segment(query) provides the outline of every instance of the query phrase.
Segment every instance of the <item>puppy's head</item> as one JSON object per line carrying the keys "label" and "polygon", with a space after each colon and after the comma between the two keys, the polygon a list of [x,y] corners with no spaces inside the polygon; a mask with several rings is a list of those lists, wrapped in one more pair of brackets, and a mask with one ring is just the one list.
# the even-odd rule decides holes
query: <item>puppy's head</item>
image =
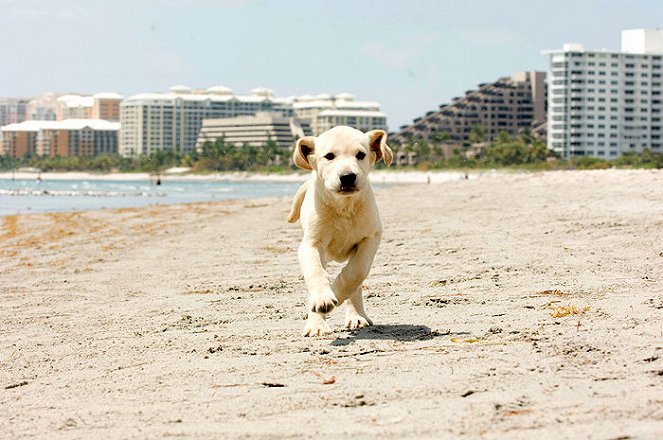
{"label": "puppy's head", "polygon": [[374,130],[364,133],[348,126],[337,126],[315,137],[309,136],[299,139],[296,145],[293,158],[295,165],[302,169],[315,171],[328,191],[339,196],[350,196],[359,193],[368,186],[368,171],[377,161],[382,160],[389,166],[392,162],[393,154],[390,148],[386,143],[387,134],[382,130]]}

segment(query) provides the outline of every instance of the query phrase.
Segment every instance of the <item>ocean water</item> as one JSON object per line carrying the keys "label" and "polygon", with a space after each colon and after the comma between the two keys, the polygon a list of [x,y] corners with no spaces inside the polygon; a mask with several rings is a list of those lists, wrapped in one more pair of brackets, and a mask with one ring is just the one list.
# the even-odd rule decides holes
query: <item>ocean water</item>
{"label": "ocean water", "polygon": [[261,198],[294,194],[299,186],[300,182],[236,182],[214,181],[181,181],[165,180],[158,186],[147,180],[117,181],[101,180],[50,180],[0,179],[0,216],[22,213],[90,210],[147,206],[152,205],[215,201],[227,199],[250,198]]}

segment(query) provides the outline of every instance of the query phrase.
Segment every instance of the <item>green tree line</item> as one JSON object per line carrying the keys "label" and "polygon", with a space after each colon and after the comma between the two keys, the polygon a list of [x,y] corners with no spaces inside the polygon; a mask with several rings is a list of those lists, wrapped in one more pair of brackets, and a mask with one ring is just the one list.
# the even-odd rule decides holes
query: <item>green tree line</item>
{"label": "green tree line", "polygon": [[[663,168],[663,154],[645,150],[640,153],[625,153],[618,158],[612,160],[590,157],[580,157],[564,160],[547,148],[544,141],[533,137],[526,131],[517,136],[511,136],[502,131],[492,142],[483,143],[484,135],[480,127],[473,127],[465,146],[458,146],[450,157],[445,157],[441,146],[448,138],[438,133],[431,144],[423,140],[411,140],[402,146],[402,150],[414,154],[416,158],[413,168],[421,170],[472,168],[507,168],[541,170],[566,169],[597,169],[615,167],[642,168]],[[43,171],[138,172],[160,173],[171,167],[187,167],[198,173],[233,171],[276,172],[290,171],[296,169],[290,162],[291,152],[270,141],[259,147],[246,145],[238,147],[220,140],[204,144],[200,151],[193,151],[184,153],[171,150],[160,150],[149,155],[126,158],[118,155],[100,155],[92,157],[47,157],[31,155],[16,159],[0,155],[0,170],[6,171],[24,167],[36,168]],[[478,145],[485,145],[483,149],[477,150],[479,154],[467,154]]]}
{"label": "green tree line", "polygon": [[[416,158],[414,169],[495,168],[507,168],[541,170],[568,169],[601,169],[614,167],[633,168],[663,168],[663,154],[646,149],[639,153],[628,152],[617,158],[610,160],[593,157],[576,157],[564,160],[547,147],[545,141],[534,137],[526,130],[516,137],[502,131],[492,142],[484,142],[483,130],[477,126],[470,133],[466,144],[455,148],[451,157],[445,157],[440,144],[446,141],[444,134],[437,134],[432,145],[424,140],[409,140],[405,147],[405,151],[414,153]],[[477,145],[482,145],[483,149],[477,149]]]}
{"label": "green tree line", "polygon": [[159,173],[169,168],[176,167],[189,167],[195,172],[246,171],[279,171],[291,169],[289,162],[290,151],[285,150],[273,141],[269,141],[263,146],[258,147],[246,145],[238,147],[219,139],[215,142],[206,143],[200,151],[193,151],[184,153],[171,150],[160,150],[148,155],[133,157],[124,157],[114,154],[105,154],[89,157],[54,157],[31,155],[16,159],[6,156],[0,156],[0,169],[5,171],[25,167],[36,168],[42,171],[46,171],[140,172]]}

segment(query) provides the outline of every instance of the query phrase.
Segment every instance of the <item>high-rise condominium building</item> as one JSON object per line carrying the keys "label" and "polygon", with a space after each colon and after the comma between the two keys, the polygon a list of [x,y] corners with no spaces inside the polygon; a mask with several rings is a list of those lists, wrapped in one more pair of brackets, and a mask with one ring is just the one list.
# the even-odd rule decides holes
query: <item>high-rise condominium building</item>
{"label": "high-rise condominium building", "polygon": [[171,150],[183,152],[191,151],[195,146],[204,119],[251,116],[260,111],[270,111],[285,116],[292,116],[293,112],[290,99],[274,97],[272,90],[261,88],[254,89],[249,96],[234,95],[233,91],[229,88],[218,86],[203,90],[194,90],[184,86],[173,86],[168,93],[141,94],[130,97],[120,105],[120,118],[122,126],[120,141],[120,151],[123,156],[147,155],[160,150]]}
{"label": "high-rise condominium building", "polygon": [[545,121],[546,115],[546,98],[545,73],[532,71],[515,73],[509,77],[500,78],[492,83],[479,84],[478,89],[466,91],[464,97],[454,98],[452,104],[442,104],[438,110],[431,111],[418,118],[410,125],[401,126],[401,131],[391,138],[394,143],[404,144],[409,141],[415,142],[422,139],[428,142],[464,143],[474,127],[481,127],[486,140],[490,141],[497,136],[499,132],[504,131],[515,136],[523,129]]}
{"label": "high-rise condominium building", "polygon": [[223,139],[227,143],[240,147],[245,145],[254,146],[264,146],[271,140],[284,150],[290,149],[297,138],[303,137],[311,131],[307,124],[301,122],[295,118],[267,112],[259,112],[254,116],[242,116],[231,118],[207,119],[203,121],[196,145],[196,149],[201,149],[206,142],[214,142],[219,139]]}
{"label": "high-rise condominium building", "polygon": [[30,99],[20,98],[0,98],[0,126],[21,122],[26,120],[27,116],[27,106]]}
{"label": "high-rise condominium building", "polygon": [[69,119],[61,121],[25,121],[21,123],[10,124],[1,128],[2,136],[2,154],[17,158],[24,157],[27,153],[53,157],[58,156],[92,156],[105,153],[118,154],[118,135],[120,127],[120,123],[96,119]]}
{"label": "high-rise condominium building", "polygon": [[56,103],[59,95],[52,93],[46,93],[42,95],[31,99],[27,105],[26,114],[26,120],[56,120]]}
{"label": "high-rise condominium building", "polygon": [[639,152],[646,148],[662,153],[662,118],[663,30],[639,29],[622,31],[622,51],[586,50],[579,44],[565,44],[561,50],[546,51],[550,56],[549,92],[548,105],[548,146],[566,158],[577,156],[589,156],[609,159],[617,157],[626,152]]}
{"label": "high-rise condominium building", "polygon": [[293,105],[295,117],[311,126],[311,135],[317,135],[337,125],[347,125],[365,131],[376,129],[387,130],[386,115],[380,111],[380,103],[367,101],[355,101],[354,96],[348,93],[341,93],[335,96],[327,94],[322,94],[315,96],[306,95],[294,98]]}
{"label": "high-rise condominium building", "polygon": [[393,142],[401,144],[423,140],[433,143],[440,142],[458,144],[466,142],[469,134],[476,125],[481,128],[487,141],[493,140],[502,130],[511,135],[516,135],[522,130],[544,122],[546,117],[546,97],[545,72],[524,71],[515,73],[510,77],[503,77],[492,83],[479,84],[478,89],[467,91],[464,97],[454,98],[452,103],[440,105],[438,110],[429,112],[413,121],[413,124],[402,126],[401,131],[391,138]]}

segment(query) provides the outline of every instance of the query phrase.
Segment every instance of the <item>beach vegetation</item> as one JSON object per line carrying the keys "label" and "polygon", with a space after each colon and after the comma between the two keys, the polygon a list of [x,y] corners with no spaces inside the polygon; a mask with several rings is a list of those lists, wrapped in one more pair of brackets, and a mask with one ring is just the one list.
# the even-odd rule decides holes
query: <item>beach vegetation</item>
{"label": "beach vegetation", "polygon": [[[536,171],[546,170],[628,168],[663,169],[663,154],[646,149],[641,152],[628,152],[612,160],[585,156],[563,159],[547,148],[544,140],[535,137],[526,129],[516,137],[502,131],[492,142],[485,141],[485,135],[480,127],[473,127],[466,144],[450,144],[448,133],[434,133],[429,141],[422,139],[410,139],[402,146],[393,146],[396,153],[405,159],[396,161],[396,166],[391,169],[410,169],[422,171],[440,170],[505,169]],[[161,173],[172,167],[186,167],[197,173],[207,173],[236,171],[270,173],[289,173],[296,170],[290,159],[291,151],[270,140],[263,146],[229,144],[220,138],[214,142],[205,143],[202,148],[188,152],[169,150],[158,150],[149,155],[125,157],[115,154],[103,154],[91,157],[52,157],[29,154],[21,158],[12,158],[8,156],[0,156],[0,171],[9,171],[21,168],[34,168],[46,172],[50,171],[125,172]],[[387,169],[383,162],[377,162],[376,168]]]}

